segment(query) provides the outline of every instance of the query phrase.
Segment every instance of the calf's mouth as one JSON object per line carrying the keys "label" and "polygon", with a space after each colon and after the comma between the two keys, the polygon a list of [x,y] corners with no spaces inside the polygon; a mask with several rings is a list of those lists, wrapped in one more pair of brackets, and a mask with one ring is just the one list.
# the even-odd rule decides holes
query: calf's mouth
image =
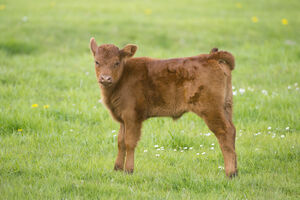
{"label": "calf's mouth", "polygon": [[105,87],[110,87],[112,84],[112,82],[103,81],[99,81],[100,84]]}

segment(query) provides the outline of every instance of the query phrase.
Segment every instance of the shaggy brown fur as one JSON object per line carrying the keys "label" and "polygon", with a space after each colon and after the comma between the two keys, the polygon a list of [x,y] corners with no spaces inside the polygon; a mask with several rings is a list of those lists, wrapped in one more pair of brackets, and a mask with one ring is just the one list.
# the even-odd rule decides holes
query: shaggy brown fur
{"label": "shaggy brown fur", "polygon": [[226,175],[230,177],[237,175],[237,162],[235,150],[235,128],[232,121],[232,95],[231,72],[234,68],[234,57],[228,52],[224,51],[220,51],[216,48],[212,49],[210,54],[202,54],[197,56],[182,58],[176,58],[163,60],[144,57],[132,58],[138,47],[134,45],[128,45],[121,49],[111,44],[106,44],[98,46],[93,37],[90,42],[90,47],[95,59],[95,63],[96,75],[101,89],[104,102],[110,111],[114,119],[120,123],[120,128],[118,138],[118,155],[115,164],[115,170],[124,170],[124,163],[126,172],[133,172],[134,166],[134,150],[140,138],[141,132],[142,122],[151,117],[169,116],[176,120],[186,112],[190,111],[195,113],[199,116],[204,119],[209,128],[216,136],[219,142],[224,158]]}

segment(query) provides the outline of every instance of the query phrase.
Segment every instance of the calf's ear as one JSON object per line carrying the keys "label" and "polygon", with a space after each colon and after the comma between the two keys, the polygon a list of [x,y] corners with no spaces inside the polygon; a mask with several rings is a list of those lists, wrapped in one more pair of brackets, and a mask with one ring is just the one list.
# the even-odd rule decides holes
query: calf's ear
{"label": "calf's ear", "polygon": [[122,57],[126,57],[128,58],[132,57],[135,53],[137,49],[137,46],[132,44],[130,44],[126,45],[121,51],[120,50]]}
{"label": "calf's ear", "polygon": [[90,40],[90,48],[93,54],[94,56],[96,52],[98,47],[96,42],[93,36]]}

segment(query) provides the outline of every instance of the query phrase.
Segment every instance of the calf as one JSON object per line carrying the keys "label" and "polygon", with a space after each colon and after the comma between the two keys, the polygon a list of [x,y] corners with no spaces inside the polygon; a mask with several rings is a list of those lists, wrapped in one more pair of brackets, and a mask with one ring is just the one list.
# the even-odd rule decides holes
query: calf
{"label": "calf", "polygon": [[132,58],[137,50],[137,46],[133,45],[127,45],[121,50],[114,45],[110,44],[97,45],[94,38],[90,39],[90,47],[94,57],[95,63],[96,74],[101,90],[103,99],[113,118],[120,123],[120,128],[118,136],[118,153],[114,168],[116,170],[124,170],[129,173],[132,173],[134,168],[134,152],[141,135],[142,122],[151,117],[171,116],[174,119],[178,119],[186,112],[191,111],[203,118],[208,127],[216,136],[219,142],[224,158],[226,176],[231,177],[237,175],[237,162],[235,150],[235,137],[236,133],[234,125],[232,121],[232,95],[231,72],[234,68],[234,58],[229,52],[223,51],[219,51],[215,48],[208,54],[203,54],[191,57],[167,59],[162,60],[145,57]]}

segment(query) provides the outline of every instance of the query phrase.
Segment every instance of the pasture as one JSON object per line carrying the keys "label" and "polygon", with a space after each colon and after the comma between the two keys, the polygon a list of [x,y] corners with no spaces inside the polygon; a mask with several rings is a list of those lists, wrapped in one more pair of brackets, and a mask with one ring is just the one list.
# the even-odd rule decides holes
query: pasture
{"label": "pasture", "polygon": [[[0,190],[0,199],[299,199],[300,193],[300,40],[300,4],[298,0],[248,1],[187,0],[179,1],[158,1],[143,0],[127,1],[67,0],[61,1],[1,0],[0,5]],[[139,45],[135,57],[142,56],[165,58],[191,56],[208,52],[214,47],[231,52],[236,57],[236,69],[232,72],[234,89],[234,121],[237,131],[236,149],[238,158],[239,177],[230,180],[225,176],[223,159],[217,140],[201,119],[190,112],[175,122],[170,118],[153,118],[145,122],[142,129],[142,137],[136,149],[134,175],[113,171],[117,150],[117,134],[119,127],[102,103],[95,75],[93,60],[89,47],[89,39],[94,36],[98,43],[113,43],[121,48],[129,43]]]}

